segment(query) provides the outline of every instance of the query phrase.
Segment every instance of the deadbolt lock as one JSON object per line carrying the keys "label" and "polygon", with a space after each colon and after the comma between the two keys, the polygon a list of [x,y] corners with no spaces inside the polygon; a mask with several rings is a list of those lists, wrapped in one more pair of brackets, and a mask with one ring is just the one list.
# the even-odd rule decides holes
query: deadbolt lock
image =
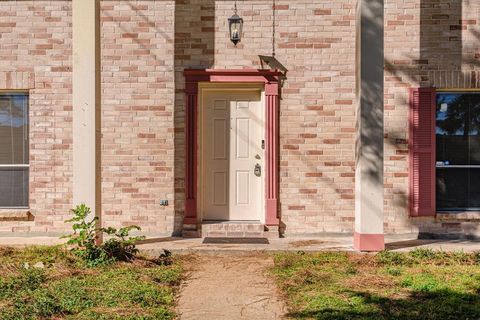
{"label": "deadbolt lock", "polygon": [[255,166],[254,173],[257,177],[260,177],[261,175],[261,168],[260,164],[257,163]]}

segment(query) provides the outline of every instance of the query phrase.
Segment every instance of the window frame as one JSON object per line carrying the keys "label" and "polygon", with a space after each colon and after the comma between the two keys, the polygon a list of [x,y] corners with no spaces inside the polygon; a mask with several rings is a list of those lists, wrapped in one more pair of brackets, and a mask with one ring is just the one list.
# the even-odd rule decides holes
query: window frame
{"label": "window frame", "polygon": [[0,203],[0,210],[17,210],[30,209],[30,158],[29,160],[30,154],[30,94],[29,90],[17,89],[0,89],[0,96],[4,95],[17,94],[21,94],[27,97],[27,113],[26,111],[27,119],[26,129],[27,143],[29,152],[28,153],[28,160],[27,158],[28,163],[24,164],[0,164],[0,169],[10,169],[8,168],[17,169],[26,169],[28,175],[27,194],[27,206],[2,206]]}
{"label": "window frame", "polygon": [[[458,214],[465,213],[480,212],[480,208],[474,207],[470,209],[466,208],[449,208],[439,208],[437,205],[437,194],[436,181],[434,187],[435,204],[436,212],[442,214],[449,213]],[[439,94],[480,94],[480,89],[471,89],[460,88],[452,89],[446,88],[448,89],[435,89],[435,106]],[[436,149],[437,147],[435,143],[435,159],[434,164],[435,174],[435,181],[437,180],[437,169],[443,169],[450,168],[454,169],[456,168],[467,169],[471,169],[480,168],[480,165],[437,165],[437,160]],[[435,110],[433,122],[434,121],[435,129],[437,126],[437,113]]]}

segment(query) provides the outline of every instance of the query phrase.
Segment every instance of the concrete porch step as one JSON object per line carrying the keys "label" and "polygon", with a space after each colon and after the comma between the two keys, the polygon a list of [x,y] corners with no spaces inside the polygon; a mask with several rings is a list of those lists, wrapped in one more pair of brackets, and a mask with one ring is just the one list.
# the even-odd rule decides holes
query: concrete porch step
{"label": "concrete porch step", "polygon": [[258,221],[204,221],[201,225],[201,237],[229,237],[241,238],[243,237],[254,238],[265,237],[265,229],[264,225]]}

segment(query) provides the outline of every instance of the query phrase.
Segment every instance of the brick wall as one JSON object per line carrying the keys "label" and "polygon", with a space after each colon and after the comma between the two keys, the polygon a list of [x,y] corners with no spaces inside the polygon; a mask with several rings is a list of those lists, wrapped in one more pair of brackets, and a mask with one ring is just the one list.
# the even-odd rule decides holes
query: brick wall
{"label": "brick wall", "polygon": [[[175,226],[180,224],[174,217],[174,74],[173,70],[174,20],[174,1],[113,1],[103,0],[101,5],[102,83],[102,196],[103,221],[105,225],[117,227],[133,224],[139,225],[146,234],[157,235],[173,234]],[[158,201],[162,199],[169,200],[170,206],[162,207]]]}
{"label": "brick wall", "polygon": [[[289,71],[282,92],[280,123],[280,196],[282,221],[286,226],[286,233],[353,232],[354,188],[354,65],[355,5],[350,1],[300,1],[276,1],[276,22],[275,35],[276,57]],[[181,214],[183,207],[183,146],[184,122],[183,79],[182,72],[185,67],[230,69],[237,68],[261,68],[259,55],[272,55],[273,13],[271,1],[238,1],[238,13],[245,20],[243,41],[236,47],[229,41],[227,18],[233,14],[233,1],[193,0],[177,1],[175,34],[176,106],[176,145],[181,151],[177,153],[176,164],[178,210]]]}
{"label": "brick wall", "polygon": [[385,224],[387,233],[461,233],[480,236],[479,222],[474,222],[470,214],[459,220],[451,216],[443,218],[408,218],[408,129],[408,88],[422,86],[453,89],[458,88],[480,88],[480,53],[478,45],[480,30],[480,5],[479,1],[457,0],[385,0],[385,60],[386,66],[385,85]]}
{"label": "brick wall", "polygon": [[[183,69],[188,68],[261,68],[259,55],[272,55],[273,13],[271,2],[259,0],[238,1],[238,11],[245,21],[243,41],[235,48],[228,39],[227,19],[233,12],[232,0],[137,1],[103,0],[101,6],[102,74],[102,172],[103,220],[106,225],[119,226],[136,223],[149,235],[169,234],[181,231],[184,201],[184,86]],[[289,70],[282,91],[280,122],[280,196],[282,221],[286,226],[286,234],[333,232],[353,232],[354,176],[355,4],[349,0],[284,1],[276,0],[275,48],[277,60]],[[71,33],[71,1],[0,1],[0,89],[30,89],[31,151],[31,210],[35,221],[0,222],[0,232],[60,233],[65,231],[64,221],[72,204]],[[412,86],[479,87],[480,52],[478,48],[480,5],[474,1],[460,0],[386,0],[385,141],[385,224],[387,233],[432,232],[478,232],[478,224],[453,220],[409,219],[407,209],[408,172],[407,151],[407,89]],[[161,199],[169,199],[170,205],[164,208],[158,204]]]}
{"label": "brick wall", "polygon": [[184,92],[185,86],[183,74],[184,69],[189,68],[213,68],[215,47],[214,41],[215,19],[215,0],[192,1],[186,0],[183,1],[177,1],[175,7],[174,54],[175,86],[175,118],[174,122],[175,130],[175,167],[174,171],[175,181],[175,214],[176,220],[180,223],[174,227],[181,230],[183,225],[183,215],[185,203],[184,187],[185,163],[185,97]]}
{"label": "brick wall", "polygon": [[71,207],[72,191],[71,173],[72,161],[71,46],[71,1],[43,1],[0,1],[0,89],[21,89],[30,91],[30,205],[34,221],[0,221],[0,233],[27,232],[42,234],[64,232],[66,229],[65,220]]}

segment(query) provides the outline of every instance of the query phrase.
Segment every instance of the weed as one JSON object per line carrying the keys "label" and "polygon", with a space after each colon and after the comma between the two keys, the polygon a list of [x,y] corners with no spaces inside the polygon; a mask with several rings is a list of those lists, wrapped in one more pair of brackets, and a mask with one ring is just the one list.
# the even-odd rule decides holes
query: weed
{"label": "weed", "polygon": [[[139,226],[129,226],[117,229],[111,227],[101,228],[96,227],[98,217],[89,218],[91,211],[84,203],[71,210],[74,216],[73,218],[66,221],[68,223],[72,223],[73,233],[62,238],[68,238],[67,245],[73,245],[72,252],[83,260],[88,267],[96,267],[106,265],[116,261],[131,261],[138,252],[135,245],[136,241],[144,239],[144,237],[140,236],[133,237],[128,234],[133,230],[140,230]],[[102,244],[98,244],[98,235],[105,232],[110,238]]]}
{"label": "weed", "polygon": [[140,230],[140,227],[136,226],[127,226],[129,227],[124,227],[117,230],[117,229],[111,227],[107,228],[102,228],[101,230],[110,236],[114,236],[109,239],[103,244],[102,248],[110,258],[116,261],[131,261],[135,256],[138,252],[135,243],[140,240],[145,238],[141,236],[132,237],[128,234],[133,230]]}
{"label": "weed", "polygon": [[154,261],[158,264],[167,266],[172,264],[172,254],[169,250],[165,250],[164,248],[162,255],[161,253],[158,258]]}
{"label": "weed", "polygon": [[405,255],[400,253],[386,250],[386,251],[379,252],[376,256],[377,261],[381,264],[388,265],[398,265],[405,264],[407,259],[406,259]]}
{"label": "weed", "polygon": [[358,272],[357,268],[353,265],[351,264],[347,264],[345,268],[345,273],[350,275],[354,275],[358,273]]}
{"label": "weed", "polygon": [[386,272],[390,275],[395,276],[399,276],[403,273],[402,272],[401,268],[393,266],[391,267],[387,267]]}

